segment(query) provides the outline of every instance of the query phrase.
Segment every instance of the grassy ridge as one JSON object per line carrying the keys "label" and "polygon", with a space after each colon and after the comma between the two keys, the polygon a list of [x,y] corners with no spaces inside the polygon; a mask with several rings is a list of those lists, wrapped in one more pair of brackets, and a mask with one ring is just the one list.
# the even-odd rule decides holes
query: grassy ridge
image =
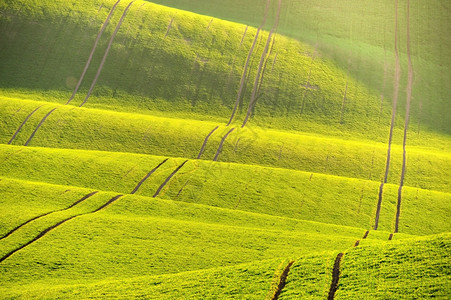
{"label": "grassy ridge", "polygon": [[406,298],[429,298],[434,297],[445,298],[451,293],[450,281],[450,268],[447,254],[450,250],[450,234],[442,235],[395,242],[382,246],[376,245],[369,247],[357,247],[346,252],[341,263],[341,271],[339,288],[336,294],[336,299],[346,299],[358,297],[363,294],[373,298],[385,298],[392,299],[397,298],[401,295]]}
{"label": "grassy ridge", "polygon": [[[120,113],[91,109],[74,109],[67,106],[58,106],[43,102],[16,100],[9,100],[5,98],[5,102],[0,107],[0,113],[7,119],[0,129],[0,138],[3,143],[7,143],[19,126],[30,112],[40,105],[44,105],[30,119],[12,143],[23,146],[43,116],[52,108],[57,108],[36,134],[30,145],[61,148],[76,148],[98,150],[130,152],[192,158],[197,157],[205,137],[218,124],[212,122],[156,117],[141,115]],[[381,180],[384,171],[386,151],[386,145],[372,142],[357,142],[312,135],[302,135],[255,128],[246,128],[242,130],[237,129],[227,140],[221,152],[220,160],[225,161],[279,167],[342,176],[376,180]],[[447,152],[432,150],[425,151],[423,147],[409,147],[408,151],[409,159],[406,180],[406,185],[427,189],[449,192],[450,162]],[[202,158],[213,159],[221,139],[229,129],[222,125],[210,138]],[[392,165],[388,183],[398,183],[400,172],[402,153],[400,147],[393,146]]]}
{"label": "grassy ridge", "polygon": [[[211,18],[171,9],[139,1],[134,3],[114,43],[93,95],[97,96],[88,101],[87,106],[133,111],[140,110],[161,110],[205,114],[227,120],[237,94],[243,65],[255,33],[255,28],[249,28],[241,46],[240,42],[246,26],[214,19],[210,24]],[[385,139],[390,113],[389,103],[385,102],[381,115],[379,94],[366,88],[355,79],[350,77],[330,60],[319,56],[312,62],[313,48],[291,39],[278,35],[271,54],[268,58],[268,68],[255,112],[255,123],[279,128],[327,133],[331,126],[336,133],[360,134],[369,138]],[[93,43],[95,34],[113,1],[109,0],[99,11],[100,2],[74,6],[64,1],[35,3],[27,9],[16,12],[18,6],[25,5],[22,1],[6,2],[2,8],[5,12],[1,20],[3,36],[7,42],[2,50],[2,71],[0,75],[0,86],[8,90],[23,89],[56,90],[61,104],[66,101],[83,67]],[[241,122],[249,100],[258,62],[268,33],[264,32],[261,37],[251,61],[251,67],[237,122]],[[79,94],[73,104],[81,103],[98,65],[114,26],[110,24],[101,39],[100,44]],[[126,3],[121,3],[111,22],[115,25]],[[168,25],[175,14],[170,33],[165,37]],[[343,108],[343,99],[346,84],[348,86],[346,103]],[[309,92],[303,86],[308,82],[315,89]],[[35,46],[29,49],[25,46],[32,39]],[[74,30],[84,37],[71,37]],[[299,112],[304,101],[304,109],[302,117]],[[91,19],[96,21],[86,25],[86,21]],[[41,24],[37,31],[35,23]],[[22,53],[20,58],[14,53]],[[70,14],[70,19],[64,13]],[[78,52],[73,49],[83,49]]]}
{"label": "grassy ridge", "polygon": [[[351,76],[384,96],[385,101],[391,102],[393,89],[394,53],[395,6],[392,1],[384,0],[355,2],[351,0],[328,1],[324,0],[313,1],[282,1],[281,21],[277,32],[317,46],[321,53],[332,59]],[[421,120],[421,123],[449,134],[450,123],[444,116],[448,110],[446,102],[451,87],[442,75],[451,72],[451,56],[444,51],[443,45],[451,45],[451,40],[447,34],[450,28],[446,13],[450,8],[448,2],[443,0],[427,1],[410,1],[411,51],[416,80],[414,84],[412,114]],[[191,0],[151,0],[153,2],[241,23],[258,26],[262,19],[265,1],[255,0],[244,2],[236,0],[219,1]],[[400,1],[398,10],[399,18],[399,45],[401,53],[402,71],[402,81],[400,109],[405,110],[405,86],[407,81],[406,24],[407,1]],[[271,15],[267,27],[271,27],[275,16]],[[273,13],[278,1],[272,1]]]}
{"label": "grassy ridge", "polygon": [[[45,283],[53,285],[78,283],[81,279],[86,283],[108,278],[124,278],[146,274],[165,274],[230,265],[257,260],[297,255],[330,249],[343,249],[354,243],[356,235],[362,235],[362,230],[346,227],[335,226],[221,209],[136,196],[128,196],[119,199],[102,211],[77,217],[50,231],[39,240],[19,251],[0,263],[0,277],[3,283],[3,288],[32,283],[39,284]],[[70,216],[93,211],[111,197],[114,193],[100,192],[94,196],[66,211],[52,214],[31,222],[0,242],[0,252],[2,256],[17,247],[24,244],[46,228]],[[2,178],[2,197],[13,190],[24,199],[39,189],[42,203],[54,196],[55,191],[61,192],[69,188],[77,192],[87,191],[80,188],[19,181]],[[20,205],[14,204],[14,199],[6,199],[10,209],[17,211]]]}
{"label": "grassy ridge", "polygon": [[247,299],[264,299],[270,288],[270,282],[281,259],[263,261],[244,264],[235,266],[157,276],[144,276],[119,280],[105,280],[99,283],[80,285],[63,285],[51,286],[36,284],[27,285],[20,291],[12,289],[3,289],[2,293],[8,297],[14,297],[21,296],[29,298],[56,298],[62,295],[66,298],[110,298],[119,296],[129,298],[139,298],[151,294],[153,299],[172,299],[177,298],[208,299],[245,297]]}
{"label": "grassy ridge", "polygon": [[[164,198],[228,208],[335,224],[368,228],[372,225],[377,202],[378,182],[272,168],[191,160],[180,171],[161,192],[159,196]],[[162,161],[162,157],[133,154],[7,146],[1,146],[3,162],[0,167],[5,176],[21,179],[115,191],[119,193],[130,193],[137,184],[148,172]],[[428,234],[446,231],[442,221],[448,219],[448,209],[449,194],[405,187],[400,232],[415,234]],[[175,168],[185,160],[176,158],[170,160],[154,173],[141,187],[137,194],[147,196],[153,196],[157,189]],[[396,185],[387,185],[384,194],[380,225],[381,230],[391,231],[394,219],[397,190]]]}

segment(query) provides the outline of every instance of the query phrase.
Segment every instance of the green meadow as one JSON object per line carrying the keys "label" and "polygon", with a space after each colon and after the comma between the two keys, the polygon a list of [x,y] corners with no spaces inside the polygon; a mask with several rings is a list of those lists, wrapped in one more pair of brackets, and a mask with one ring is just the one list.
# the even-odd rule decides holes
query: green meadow
{"label": "green meadow", "polygon": [[451,168],[449,104],[451,63],[448,12],[451,8],[445,0],[352,1],[232,0],[137,0],[51,1],[7,0],[0,2],[0,299],[406,299],[445,298],[450,295]]}

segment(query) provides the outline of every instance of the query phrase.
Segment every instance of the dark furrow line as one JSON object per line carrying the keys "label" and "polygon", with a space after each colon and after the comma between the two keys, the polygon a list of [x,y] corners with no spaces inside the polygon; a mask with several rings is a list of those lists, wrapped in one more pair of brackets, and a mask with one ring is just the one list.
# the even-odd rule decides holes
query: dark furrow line
{"label": "dark furrow line", "polygon": [[8,145],[9,145],[13,142],[17,135],[25,124],[29,119],[38,109],[42,107],[42,105],[38,107],[31,112],[21,124],[13,135],[11,139],[9,140]]}
{"label": "dark furrow line", "polygon": [[168,35],[172,27],[173,22],[175,17],[173,16],[170,21],[168,25],[167,30],[164,36],[165,39]]}
{"label": "dark furrow line", "polygon": [[142,178],[142,179],[136,186],[131,193],[131,194],[135,194],[144,182],[162,165],[169,160],[166,158],[155,167]]}
{"label": "dark furrow line", "polygon": [[88,92],[84,100],[79,106],[80,107],[81,107],[86,103],[92,92],[94,88],[102,70],[110,50],[113,42],[118,32],[127,13],[130,7],[133,3],[135,1],[131,1],[125,9],[110,39],[106,50],[99,67]]}
{"label": "dark furrow line", "polygon": [[355,247],[359,246],[360,242],[360,240],[356,240],[355,245],[354,243],[354,247]]}
{"label": "dark furrow line", "polygon": [[[261,78],[260,74],[262,73],[263,64],[267,61],[267,55],[270,43],[271,43],[271,38],[278,26],[280,14],[281,4],[281,0],[278,0],[278,9],[275,23],[268,36],[265,47],[261,56],[260,61],[257,72],[248,108],[245,118],[242,124],[241,128],[244,128],[247,123],[250,116],[254,108],[257,101],[257,92],[259,89],[259,83]],[[264,73],[264,68],[263,71]]]}
{"label": "dark furrow line", "polygon": [[[92,49],[81,76],[80,77],[78,82],[70,98],[66,103],[66,105],[70,103],[73,99],[78,91],[79,88],[83,80],[88,69],[93,58],[94,53],[98,45],[98,43],[112,16],[117,6],[121,0],[118,0],[113,6],[110,11],[108,15],[97,36]],[[102,9],[103,3],[99,9],[100,12],[101,7]]]}
{"label": "dark furrow line", "polygon": [[244,41],[245,37],[246,36],[249,25],[247,25],[244,31],[242,38],[240,42],[239,48],[241,47]]}
{"label": "dark furrow line", "polygon": [[26,146],[30,143],[32,139],[35,135],[39,129],[45,121],[50,115],[52,113],[57,109],[55,108],[54,108],[46,114],[37,126],[29,138],[24,145],[25,146]]}
{"label": "dark furrow line", "polygon": [[271,71],[272,73],[273,70],[277,59],[278,53],[276,53],[273,60],[271,68],[270,72]]}
{"label": "dark furrow line", "polygon": [[329,292],[328,296],[328,300],[333,300],[336,292],[338,288],[338,284],[340,273],[340,264],[344,253],[339,253],[336,258],[335,261],[332,274],[332,281]]}
{"label": "dark furrow line", "polygon": [[213,161],[217,161],[220,154],[222,150],[223,145],[226,139],[230,133],[234,131],[235,128],[230,129],[226,134],[225,134],[223,138],[222,138],[216,153],[214,158]]}
{"label": "dark furrow line", "polygon": [[411,58],[410,39],[410,0],[407,0],[407,45],[408,67],[408,81],[406,95],[406,113],[404,129],[403,142],[403,158],[402,169],[399,188],[398,191],[397,208],[396,213],[395,228],[394,233],[397,233],[399,230],[399,221],[400,213],[402,198],[402,191],[405,177],[407,157],[406,152],[407,132],[409,123],[410,115],[410,110],[412,93],[413,77],[413,67]]}
{"label": "dark furrow line", "polygon": [[389,241],[393,239],[394,234],[392,232],[389,236],[388,241],[389,239]]}
{"label": "dark furrow line", "polygon": [[178,198],[184,189],[188,184],[190,180],[189,178],[185,183],[179,190],[175,198],[176,199]]}
{"label": "dark furrow line", "polygon": [[267,0],[264,16],[263,20],[260,26],[257,30],[253,43],[248,53],[243,72],[241,77],[239,89],[236,101],[230,118],[227,124],[228,127],[231,123],[236,113],[243,90],[246,79],[247,70],[249,66],[250,59],[253,53],[258,40],[259,34],[264,25],[265,25],[269,9],[269,5],[271,1],[272,0]]}
{"label": "dark furrow line", "polygon": [[374,230],[377,230],[378,226],[379,219],[381,206],[382,202],[383,191],[384,185],[387,181],[390,163],[391,150],[391,146],[396,113],[399,91],[399,84],[401,75],[399,54],[398,45],[398,0],[395,0],[395,68],[394,91],[392,113],[389,137],[387,154],[385,172],[383,181],[380,186],[376,214],[375,221]]}
{"label": "dark furrow line", "polygon": [[347,79],[346,83],[343,99],[341,111],[340,123],[343,124],[344,111],[346,103],[347,97],[348,81]]}
{"label": "dark furrow line", "polygon": [[5,255],[1,258],[0,259],[0,263],[2,262],[15,253],[31,244],[35,242],[44,236],[49,232],[54,229],[68,221],[80,216],[89,214],[94,213],[104,208],[118,199],[124,195],[117,195],[111,199],[106,203],[97,209],[91,212],[85,213],[83,213],[69,217],[61,221],[56,224],[49,227],[40,233],[34,238],[25,244],[11,251]]}
{"label": "dark furrow line", "polygon": [[272,299],[273,300],[277,300],[286,284],[286,280],[291,267],[293,265],[294,261],[291,261],[285,268],[283,272],[280,277],[280,281],[279,282],[278,287]]}
{"label": "dark furrow line", "polygon": [[366,239],[368,236],[370,231],[368,230],[367,230],[364,235],[362,239]]}
{"label": "dark furrow line", "polygon": [[182,164],[177,167],[165,180],[159,187],[153,196],[153,198],[157,197],[163,188],[171,179],[188,161],[189,160],[185,160]]}
{"label": "dark furrow line", "polygon": [[38,219],[53,213],[62,211],[67,210],[73,207],[83,201],[89,198],[95,194],[99,192],[97,191],[96,191],[82,197],[82,198],[78,200],[69,206],[65,208],[48,212],[40,215],[38,216],[36,216],[17,226],[13,229],[1,237],[0,236],[0,240],[1,240],[7,237],[22,227],[31,222]]}
{"label": "dark furrow line", "polygon": [[220,126],[216,126],[206,137],[201,148],[199,153],[197,157],[197,159],[201,159],[200,158],[204,151],[209,138],[210,138],[210,137],[219,127]]}

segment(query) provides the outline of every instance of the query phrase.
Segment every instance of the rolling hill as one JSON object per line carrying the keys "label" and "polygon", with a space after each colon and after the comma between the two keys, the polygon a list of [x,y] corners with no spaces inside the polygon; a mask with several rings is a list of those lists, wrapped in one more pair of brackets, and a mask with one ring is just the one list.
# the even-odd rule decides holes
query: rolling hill
{"label": "rolling hill", "polygon": [[132,0],[54,1],[5,0],[0,3],[0,224],[0,298],[20,298],[291,299],[379,299],[446,298],[450,293],[450,265],[448,261],[451,227],[451,148],[448,96],[451,90],[447,76],[451,68],[446,13],[450,8],[446,1],[346,1],[314,1],[266,0],[238,1]]}

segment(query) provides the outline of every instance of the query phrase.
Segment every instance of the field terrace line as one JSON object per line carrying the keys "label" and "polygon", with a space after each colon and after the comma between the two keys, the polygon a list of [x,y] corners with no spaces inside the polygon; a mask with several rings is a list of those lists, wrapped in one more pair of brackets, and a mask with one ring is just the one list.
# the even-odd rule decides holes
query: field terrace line
{"label": "field terrace line", "polygon": [[241,128],[244,128],[251,114],[255,107],[258,98],[257,91],[261,90],[260,89],[259,84],[263,83],[260,80],[261,75],[264,71],[264,69],[262,73],[263,64],[266,67],[264,63],[269,57],[267,56],[269,47],[273,33],[277,30],[279,23],[280,13],[282,0],[278,0],[278,7],[275,24],[273,26],[268,36],[264,50],[261,56],[254,84],[246,116],[242,124]]}
{"label": "field terrace line", "polygon": [[58,223],[47,228],[31,240],[25,244],[7,253],[7,254],[0,258],[0,263],[2,262],[18,251],[24,248],[43,237],[44,236],[49,232],[54,229],[58,227],[66,222],[71,220],[77,217],[90,214],[95,213],[103,209],[111,204],[123,196],[124,195],[120,194],[115,196],[109,200],[104,204],[95,210],[90,212],[84,213],[83,213],[69,217],[59,222]]}
{"label": "field terrace line", "polygon": [[81,107],[86,103],[90,96],[96,84],[102,70],[105,62],[107,58],[113,42],[125,18],[130,7],[134,2],[135,1],[131,1],[127,6],[124,11],[109,41],[108,45],[101,62],[98,68],[97,72],[89,90],[84,100],[79,106],[80,107]]}
{"label": "field terrace line", "polygon": [[[83,80],[92,60],[95,51],[98,45],[98,43],[110,20],[117,6],[121,0],[118,0],[113,6],[110,11],[99,32],[97,36],[90,54],[83,71],[75,88],[72,95],[68,101],[67,101],[66,105],[68,104],[72,101],[76,94]],[[100,7],[99,10],[100,12]]]}
{"label": "field terrace line", "polygon": [[377,208],[375,218],[375,223],[373,229],[377,231],[379,220],[381,207],[383,195],[383,191],[384,185],[387,181],[389,170],[390,165],[391,147],[392,142],[394,125],[395,121],[399,91],[399,86],[401,75],[401,70],[399,54],[398,43],[399,38],[398,36],[399,32],[398,19],[398,0],[395,0],[395,68],[394,91],[392,113],[390,128],[388,146],[386,161],[385,173],[384,178],[380,185],[378,197]]}
{"label": "field terrace line", "polygon": [[0,240],[6,238],[13,233],[22,227],[31,222],[38,219],[53,213],[67,210],[84,201],[89,198],[98,193],[98,191],[94,191],[94,192],[88,194],[84,196],[80,199],[73,203],[69,206],[68,207],[52,211],[36,216],[17,226],[1,237],[0,236]]}

